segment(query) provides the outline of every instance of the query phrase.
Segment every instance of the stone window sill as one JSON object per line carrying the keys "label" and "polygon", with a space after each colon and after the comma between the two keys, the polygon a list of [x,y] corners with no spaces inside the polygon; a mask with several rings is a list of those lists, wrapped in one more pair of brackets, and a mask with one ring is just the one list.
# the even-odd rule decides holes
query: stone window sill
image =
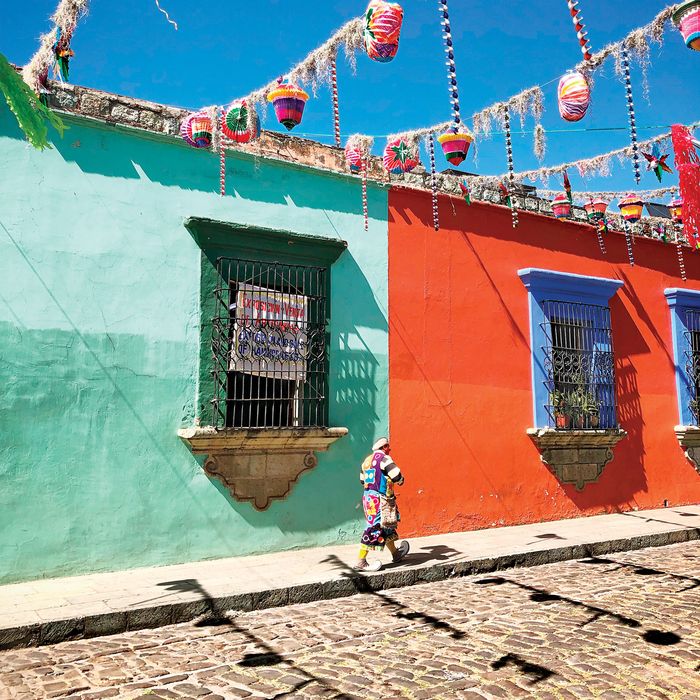
{"label": "stone window sill", "polygon": [[574,484],[578,490],[582,490],[586,484],[598,481],[605,467],[614,458],[613,449],[627,434],[623,429],[604,430],[574,430],[558,431],[552,428],[546,429],[529,429],[527,433],[541,452],[541,460],[550,468],[562,484]]}
{"label": "stone window sill", "polygon": [[194,455],[208,455],[203,467],[208,475],[221,481],[235,500],[251,503],[258,510],[266,510],[273,500],[284,499],[302,473],[316,466],[317,462],[316,452],[327,451],[333,443],[348,433],[347,428],[337,428],[225,429],[219,430],[208,426],[180,429],[177,434],[189,447]]}
{"label": "stone window sill", "polygon": [[700,427],[694,426],[680,425],[675,427],[675,432],[680,445],[685,450],[685,454],[688,459],[693,465],[696,470],[700,474]]}

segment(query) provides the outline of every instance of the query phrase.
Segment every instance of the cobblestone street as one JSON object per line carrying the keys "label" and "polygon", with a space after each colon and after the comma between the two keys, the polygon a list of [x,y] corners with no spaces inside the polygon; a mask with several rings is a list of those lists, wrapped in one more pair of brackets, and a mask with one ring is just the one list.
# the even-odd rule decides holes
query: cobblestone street
{"label": "cobblestone street", "polygon": [[696,700],[700,697],[700,543],[695,542],[589,560],[513,570],[334,600],[216,618],[200,623],[0,653],[0,695],[3,699],[74,698],[200,698],[208,700],[245,697],[268,698],[508,698],[568,699],[579,698],[666,698]]}

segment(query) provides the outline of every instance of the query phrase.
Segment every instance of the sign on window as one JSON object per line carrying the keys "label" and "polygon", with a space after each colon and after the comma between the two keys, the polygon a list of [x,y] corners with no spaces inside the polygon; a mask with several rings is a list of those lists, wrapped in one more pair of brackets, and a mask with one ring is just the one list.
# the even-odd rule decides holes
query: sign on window
{"label": "sign on window", "polygon": [[237,290],[232,354],[229,370],[267,377],[295,381],[305,381],[306,361],[308,351],[307,324],[307,297],[242,283]]}

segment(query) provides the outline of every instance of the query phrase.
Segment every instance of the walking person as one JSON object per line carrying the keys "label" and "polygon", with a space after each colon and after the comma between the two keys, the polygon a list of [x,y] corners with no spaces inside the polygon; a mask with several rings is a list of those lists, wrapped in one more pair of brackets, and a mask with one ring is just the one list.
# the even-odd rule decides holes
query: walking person
{"label": "walking person", "polygon": [[410,545],[406,540],[397,548],[395,543],[398,539],[397,528],[400,518],[394,494],[394,485],[403,485],[404,479],[399,468],[390,456],[391,449],[388,438],[382,437],[374,443],[371,454],[365,459],[362,465],[360,478],[364,488],[363,505],[367,526],[362,535],[358,561],[353,569],[360,571],[378,571],[382,564],[378,560],[370,564],[367,560],[369,550],[381,550],[386,546],[392,555],[393,562],[399,562],[409,553]]}

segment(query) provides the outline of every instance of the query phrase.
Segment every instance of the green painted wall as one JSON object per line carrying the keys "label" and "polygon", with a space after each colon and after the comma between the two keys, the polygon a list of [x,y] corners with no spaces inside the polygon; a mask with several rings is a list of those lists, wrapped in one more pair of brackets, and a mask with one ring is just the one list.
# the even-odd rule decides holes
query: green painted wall
{"label": "green painted wall", "polygon": [[[358,467],[374,437],[386,431],[388,414],[387,249],[387,192],[370,187],[370,232],[363,231],[359,180],[240,156],[229,159],[228,197],[218,196],[218,163],[214,156],[169,140],[76,119],[52,151],[36,152],[25,142],[5,105],[0,106],[0,569],[2,582],[239,555],[356,540],[362,527]],[[199,401],[201,251],[182,223],[191,215],[347,240],[349,246],[332,268],[330,424],[349,427],[351,434],[320,456],[318,467],[302,476],[288,497],[262,513],[232,500],[218,482],[211,482],[175,432],[192,423]]]}

